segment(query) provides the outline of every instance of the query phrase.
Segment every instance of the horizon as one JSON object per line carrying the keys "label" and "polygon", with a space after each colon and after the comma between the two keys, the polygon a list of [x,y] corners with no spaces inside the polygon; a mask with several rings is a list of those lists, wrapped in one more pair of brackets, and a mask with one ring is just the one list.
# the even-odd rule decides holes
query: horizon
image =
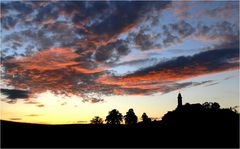
{"label": "horizon", "polygon": [[[22,123],[31,124],[48,125],[74,125],[81,124],[86,125],[88,124],[93,125],[97,125],[93,123],[91,123],[91,121],[92,119],[96,117],[98,117],[102,119],[103,121],[104,122],[100,124],[107,124],[107,123],[104,117],[94,116],[91,120],[87,121],[83,122],[79,121],[81,122],[69,123],[43,123],[27,122],[20,122],[16,120],[6,120],[0,119],[2,121],[11,122]],[[228,108],[221,108],[221,105],[219,105],[220,107],[220,109],[230,109],[230,110],[238,113],[239,115],[239,111],[237,106]],[[160,122],[162,121],[162,117],[160,118],[155,118],[149,117],[151,120],[151,122],[160,121]],[[192,105],[197,104],[203,105],[205,103],[184,103],[186,104],[182,104],[182,106],[186,106],[188,104]],[[137,123],[139,123],[143,122],[142,117],[140,117],[136,115],[137,117]],[[176,111],[178,107],[175,108],[170,111],[167,111],[163,116],[167,114],[169,112]],[[125,121],[124,120],[118,125],[127,125]],[[217,102],[204,102],[207,103],[212,104]],[[123,119],[125,115],[120,111],[119,112],[119,113],[123,114]],[[109,113],[111,111],[110,109]],[[105,118],[107,116],[106,114]],[[114,110],[116,109],[111,109]],[[129,109],[131,109],[130,107]]]}
{"label": "horizon", "polygon": [[130,1],[99,1],[95,2],[87,1],[56,1],[50,2],[14,1],[1,1],[1,79],[0,87],[1,91],[1,120],[42,124],[87,124],[95,115],[105,119],[110,110],[116,109],[124,115],[132,107],[140,122],[141,115],[145,112],[150,118],[160,120],[164,114],[175,109],[177,105],[177,95],[181,91],[183,104],[190,103],[218,102],[222,108],[236,107],[239,113],[239,1],[160,1],[142,2]]}

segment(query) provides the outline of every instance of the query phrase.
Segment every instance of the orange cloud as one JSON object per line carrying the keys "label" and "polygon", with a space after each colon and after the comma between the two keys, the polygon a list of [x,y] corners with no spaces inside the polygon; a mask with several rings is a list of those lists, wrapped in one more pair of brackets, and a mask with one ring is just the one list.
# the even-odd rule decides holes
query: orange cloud
{"label": "orange cloud", "polygon": [[[187,86],[192,84],[179,84],[176,82],[185,80],[204,75],[206,75],[239,69],[239,60],[235,59],[238,57],[238,49],[218,49],[220,50],[208,51],[204,52],[194,55],[190,57],[180,57],[167,62],[160,63],[154,66],[134,72],[125,76],[113,76],[103,75],[98,78],[96,82],[107,85],[114,85],[118,87],[118,89],[113,91],[117,94],[121,93],[121,89],[129,91],[134,90],[133,94],[137,93],[138,95],[140,91],[140,93],[149,94],[157,92],[167,92],[173,89]],[[213,55],[215,58],[214,60],[212,59]],[[198,85],[202,85],[199,82]]]}
{"label": "orange cloud", "polygon": [[[44,50],[39,52],[29,57],[19,57],[9,60],[8,63],[16,63],[22,68],[25,70],[31,70],[35,69],[40,71],[44,71],[51,70],[59,69],[74,65],[78,64],[78,62],[73,61],[73,59],[78,57],[78,55],[72,52],[72,49],[68,48],[52,48],[54,49]],[[14,72],[20,70],[12,70],[14,74]]]}
{"label": "orange cloud", "polygon": [[96,73],[101,72],[107,69],[108,67],[97,68],[93,69],[89,69],[78,67],[72,67],[72,68],[81,73],[88,74]]}

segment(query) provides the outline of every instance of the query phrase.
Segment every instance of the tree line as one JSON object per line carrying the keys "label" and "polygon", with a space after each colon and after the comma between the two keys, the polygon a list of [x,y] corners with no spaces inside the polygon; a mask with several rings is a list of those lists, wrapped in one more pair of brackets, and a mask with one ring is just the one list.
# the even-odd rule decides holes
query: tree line
{"label": "tree line", "polygon": [[[114,125],[121,124],[123,121],[124,120],[126,125],[132,125],[137,124],[138,120],[138,118],[134,112],[135,111],[131,108],[125,113],[127,114],[123,116],[117,109],[114,109],[108,112],[110,113],[107,115],[105,120],[106,124],[110,124]],[[101,117],[97,116],[96,116],[89,122],[92,124],[103,124],[104,122],[104,121]],[[149,123],[151,122],[151,118],[148,117],[146,113],[143,113],[141,117],[142,121],[142,123],[147,124],[145,123]]]}
{"label": "tree line", "polygon": [[[106,124],[117,125],[122,123],[124,119],[126,125],[133,125],[138,123],[138,118],[134,112],[135,111],[131,108],[125,113],[127,114],[123,116],[117,109],[112,109],[114,110],[109,111],[108,115],[107,115],[105,120]],[[203,109],[208,110],[215,110],[220,109],[220,105],[216,102],[206,102],[202,104],[197,104],[195,105],[200,105]],[[149,118],[147,114],[144,112],[141,117],[141,123],[144,124],[149,124],[152,122],[151,118]],[[104,121],[101,117],[97,116],[96,116],[89,122],[92,124],[103,124],[104,122]],[[236,108],[234,108],[230,107],[229,110],[234,112],[237,113],[237,112]],[[185,108],[189,106],[191,104],[187,103],[185,104]],[[181,110],[177,108],[176,108],[175,110]],[[167,115],[166,113],[165,115]]]}

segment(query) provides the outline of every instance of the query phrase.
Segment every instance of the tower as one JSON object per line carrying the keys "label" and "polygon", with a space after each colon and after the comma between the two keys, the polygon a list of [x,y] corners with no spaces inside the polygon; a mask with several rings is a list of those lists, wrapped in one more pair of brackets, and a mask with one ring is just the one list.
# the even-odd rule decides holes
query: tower
{"label": "tower", "polygon": [[178,108],[182,106],[182,97],[180,92],[178,95],[178,107],[177,105]]}

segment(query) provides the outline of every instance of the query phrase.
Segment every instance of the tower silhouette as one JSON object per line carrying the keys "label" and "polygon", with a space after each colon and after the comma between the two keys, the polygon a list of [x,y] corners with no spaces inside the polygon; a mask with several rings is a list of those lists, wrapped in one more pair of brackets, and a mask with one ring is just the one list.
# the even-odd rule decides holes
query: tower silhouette
{"label": "tower silhouette", "polygon": [[181,93],[179,93],[177,99],[178,97],[178,104],[177,108],[183,107],[182,106],[182,98]]}

